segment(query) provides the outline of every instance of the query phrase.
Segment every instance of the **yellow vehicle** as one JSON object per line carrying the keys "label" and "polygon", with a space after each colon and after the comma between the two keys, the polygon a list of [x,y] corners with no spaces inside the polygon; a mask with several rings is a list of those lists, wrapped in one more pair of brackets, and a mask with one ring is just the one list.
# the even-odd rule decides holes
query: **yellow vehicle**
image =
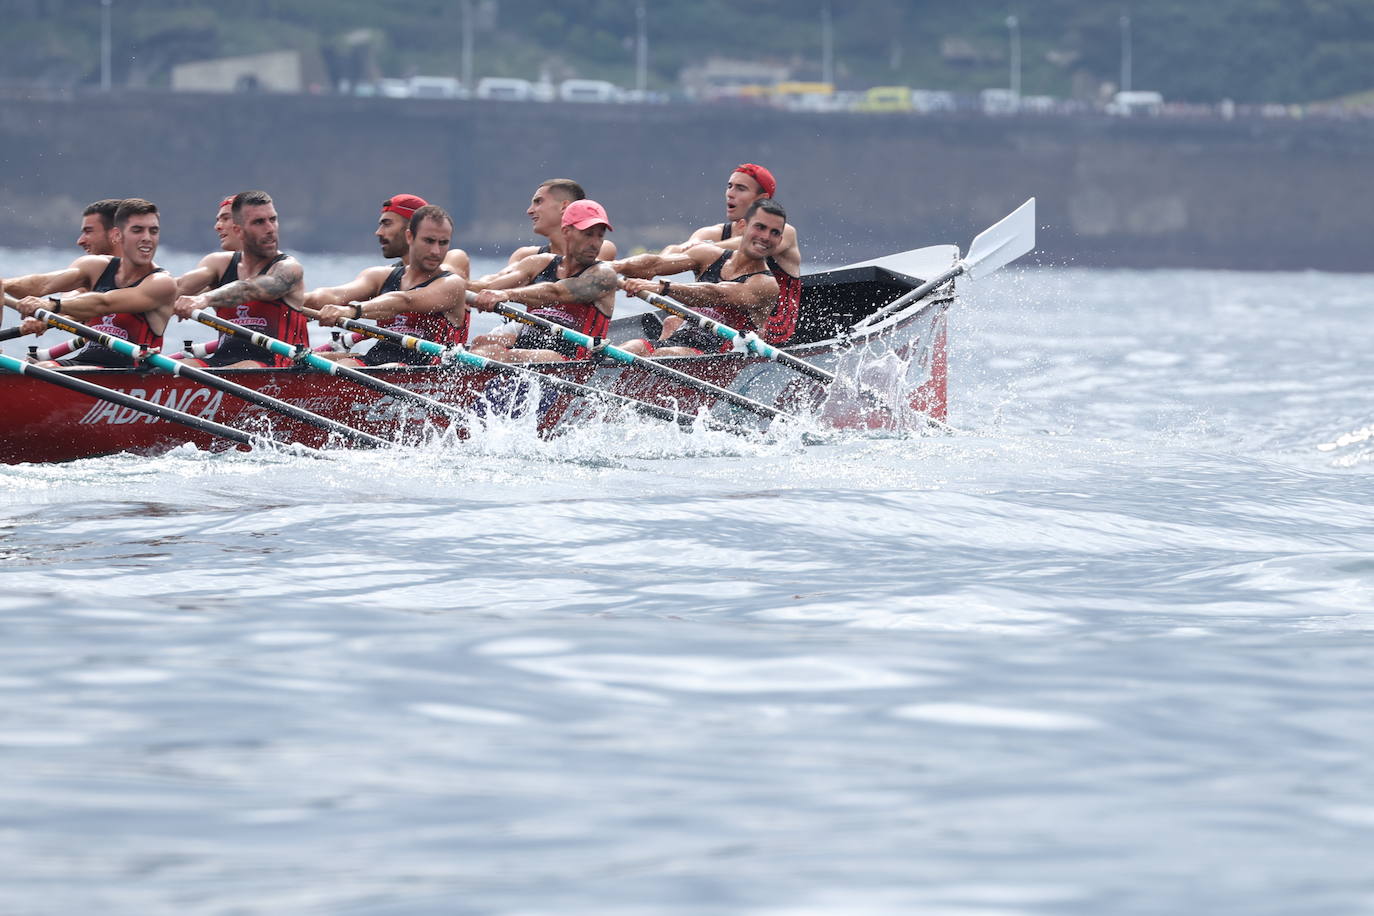
{"label": "yellow vehicle", "polygon": [[887,111],[912,111],[912,91],[910,87],[902,86],[883,86],[868,89],[858,107],[862,111],[880,112]]}
{"label": "yellow vehicle", "polygon": [[777,107],[802,111],[826,111],[834,108],[835,90],[833,84],[825,82],[784,81],[776,84],[772,87],[774,103]]}

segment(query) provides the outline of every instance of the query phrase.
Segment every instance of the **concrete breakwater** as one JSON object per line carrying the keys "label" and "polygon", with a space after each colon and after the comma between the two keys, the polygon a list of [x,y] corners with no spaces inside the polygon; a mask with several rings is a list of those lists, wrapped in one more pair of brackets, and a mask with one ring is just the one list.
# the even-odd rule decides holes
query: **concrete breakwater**
{"label": "concrete breakwater", "polygon": [[164,244],[184,250],[211,250],[213,208],[224,195],[250,187],[267,189],[278,200],[284,248],[306,251],[367,251],[379,201],[401,191],[421,194],[455,214],[457,244],[483,254],[503,252],[531,238],[523,210],[540,179],[574,177],[609,209],[622,251],[679,241],[697,226],[722,218],[724,177],[738,161],[763,162],[774,171],[809,260],[835,263],[938,242],[967,245],[972,236],[1032,195],[1039,199],[1040,260],[1089,266],[1373,270],[1374,194],[1367,176],[1374,124],[1363,122],[1187,122],[1152,119],[804,114],[738,107],[550,104],[142,92],[0,97],[0,245],[71,245],[82,205],[103,196],[146,196],[163,207]]}

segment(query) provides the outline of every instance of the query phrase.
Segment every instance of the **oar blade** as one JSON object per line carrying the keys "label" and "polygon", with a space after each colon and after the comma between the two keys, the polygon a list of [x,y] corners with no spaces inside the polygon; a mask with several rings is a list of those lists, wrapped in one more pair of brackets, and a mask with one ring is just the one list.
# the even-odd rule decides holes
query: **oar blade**
{"label": "oar blade", "polygon": [[973,240],[968,255],[962,260],[966,273],[972,278],[995,271],[1033,250],[1035,246],[1035,198],[1030,198],[1013,212],[981,233]]}

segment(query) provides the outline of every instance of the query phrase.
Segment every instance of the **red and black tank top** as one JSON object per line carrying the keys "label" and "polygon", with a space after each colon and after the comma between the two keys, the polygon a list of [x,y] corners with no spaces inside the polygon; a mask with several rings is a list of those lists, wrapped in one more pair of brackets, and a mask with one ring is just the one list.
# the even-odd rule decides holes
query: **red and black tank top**
{"label": "red and black tank top", "polygon": [[[457,326],[439,312],[400,312],[384,323],[379,321],[379,326],[398,333],[425,339],[447,346],[467,343],[469,331],[469,311],[465,306],[462,310],[462,322]],[[401,291],[401,285],[406,268],[405,264],[397,264],[381,287],[378,295]],[[437,280],[451,275],[451,271],[441,270],[431,278],[410,288],[414,290],[423,288]]]}
{"label": "red and black tank top", "polygon": [[[530,314],[537,315],[595,338],[605,337],[611,319],[593,304],[572,302],[532,308],[528,310]],[[531,285],[542,282],[558,282],[578,276],[601,261],[596,261],[568,277],[560,278],[557,272],[564,256],[554,255],[544,269],[531,280]],[[587,354],[586,349],[579,346],[575,359],[584,359]]]}
{"label": "red and black tank top", "polygon": [[[153,349],[162,347],[162,334],[154,332],[145,313],[110,313],[99,316],[88,323],[92,329],[116,338],[126,340],[144,349]],[[109,264],[92,288],[92,292],[101,293],[123,288],[117,285],[116,275],[121,264],[121,257],[111,257]],[[162,268],[155,267],[150,273],[131,285],[136,286],[154,274],[167,272]],[[107,349],[91,342],[86,349],[87,356],[93,352],[91,348]]]}
{"label": "red and black tank top", "polygon": [[[694,309],[712,319],[744,333],[754,329],[754,324],[747,311],[736,306],[721,304],[708,307],[701,307]],[[727,250],[713,262],[697,274],[696,281],[704,283],[718,283],[727,282],[742,283],[754,276],[768,272],[759,271],[724,280],[721,275],[724,266],[734,253]]]}
{"label": "red and black tank top", "polygon": [[[293,346],[308,346],[309,342],[307,319],[303,313],[291,308],[282,298],[268,301],[251,300],[235,306],[233,315],[221,316],[234,323],[262,334],[282,340]],[[216,287],[226,285],[240,279],[239,270],[242,259],[242,252],[234,252],[229,264]],[[289,367],[294,364],[289,357],[273,354],[270,365],[277,368]],[[289,256],[284,252],[280,252],[277,256],[267,263],[256,276],[260,276],[277,263]],[[221,334],[218,346],[224,347],[231,335]]]}
{"label": "red and black tank top", "polygon": [[795,333],[799,312],[802,289],[802,279],[786,272],[771,255],[765,261],[779,288],[779,295],[777,304],[759,331],[761,337],[770,344],[779,345],[787,343]]}

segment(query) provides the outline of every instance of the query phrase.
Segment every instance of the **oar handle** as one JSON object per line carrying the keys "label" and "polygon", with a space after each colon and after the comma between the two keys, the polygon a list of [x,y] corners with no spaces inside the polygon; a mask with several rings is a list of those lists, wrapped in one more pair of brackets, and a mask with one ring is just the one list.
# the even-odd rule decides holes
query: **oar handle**
{"label": "oar handle", "polygon": [[787,366],[811,378],[829,384],[835,380],[834,374],[822,369],[784,352],[759,338],[755,333],[747,334],[700,313],[666,296],[644,290],[636,295],[643,300],[673,314],[683,318],[725,339],[742,341],[750,352]]}
{"label": "oar handle", "polygon": [[630,408],[655,418],[684,425],[691,425],[696,419],[682,412],[561,378],[477,355],[460,346],[445,347],[431,341],[343,318],[339,323],[340,327],[382,340],[386,340],[451,361],[460,362],[473,368],[530,380],[538,384],[568,393]]}
{"label": "oar handle", "polygon": [[9,340],[24,336],[24,332],[20,326],[16,327],[0,330],[0,342]]}
{"label": "oar handle", "polygon": [[771,419],[791,418],[784,412],[662,364],[639,356],[609,344],[599,344],[594,338],[544,318],[503,305],[498,303],[493,311],[515,321],[548,330],[584,347],[593,348],[613,359],[674,380],[683,385],[712,395],[758,415]]}
{"label": "oar handle", "polygon": [[333,375],[347,379],[362,386],[424,407],[432,411],[456,418],[464,414],[460,409],[397,385],[373,377],[354,368],[323,357],[306,347],[291,345],[285,341],[256,332],[220,318],[207,310],[194,310],[191,317],[209,326],[273,353],[287,357]]}

